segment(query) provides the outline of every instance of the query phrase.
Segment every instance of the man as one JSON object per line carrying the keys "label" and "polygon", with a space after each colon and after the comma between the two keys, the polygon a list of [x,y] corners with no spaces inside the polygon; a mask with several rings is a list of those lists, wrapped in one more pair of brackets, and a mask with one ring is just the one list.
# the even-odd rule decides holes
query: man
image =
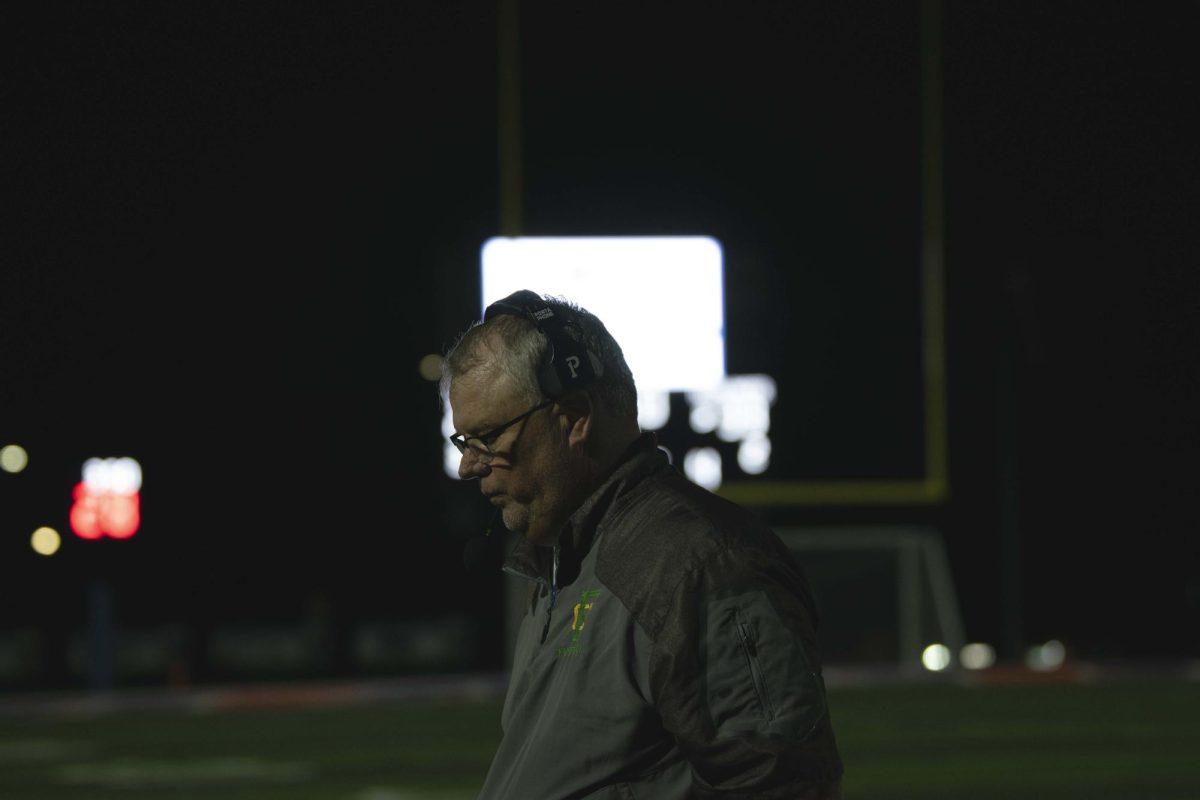
{"label": "man", "polygon": [[520,540],[504,570],[531,580],[531,593],[518,637],[502,719],[503,736],[480,795],[481,800],[740,798],[839,799],[842,768],[828,712],[816,642],[814,605],[801,571],[777,537],[745,511],[689,482],[670,466],[651,433],[639,432],[635,384],[619,346],[595,316],[566,302],[522,290],[488,307],[484,320],[468,329],[445,357],[442,389],[452,408],[462,479],[478,479],[481,491]]}

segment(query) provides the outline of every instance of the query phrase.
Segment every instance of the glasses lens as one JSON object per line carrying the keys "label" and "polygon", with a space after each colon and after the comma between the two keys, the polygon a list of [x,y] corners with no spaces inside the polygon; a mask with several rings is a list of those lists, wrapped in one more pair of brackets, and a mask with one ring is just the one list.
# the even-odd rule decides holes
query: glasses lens
{"label": "glasses lens", "polygon": [[491,448],[493,443],[498,439],[503,432],[535,412],[552,404],[552,400],[547,400],[488,433],[479,436],[465,437],[460,433],[449,437],[462,455],[469,449],[480,463],[488,464],[494,459],[495,455]]}
{"label": "glasses lens", "polygon": [[475,457],[480,463],[487,464],[491,462],[494,456],[489,447],[480,440],[477,439],[470,442],[468,446]]}
{"label": "glasses lens", "polygon": [[475,437],[469,438],[464,438],[460,435],[456,435],[449,438],[461,455],[465,455],[469,451],[477,461],[486,464],[492,460],[493,454],[488,446],[480,439]]}

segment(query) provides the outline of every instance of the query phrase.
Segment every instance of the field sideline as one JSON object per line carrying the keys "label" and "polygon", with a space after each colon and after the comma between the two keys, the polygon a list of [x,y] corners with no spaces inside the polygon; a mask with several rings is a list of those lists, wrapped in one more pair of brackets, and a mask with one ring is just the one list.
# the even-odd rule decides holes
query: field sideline
{"label": "field sideline", "polygon": [[[474,797],[499,735],[499,676],[401,680],[371,684],[344,683],[167,692],[119,692],[105,699],[77,696],[29,698],[0,697],[0,800],[105,800],[112,797],[181,800],[463,800]],[[1180,676],[1077,680],[1001,680],[966,685],[961,681],[855,681],[844,677],[830,681],[829,699],[846,767],[846,800],[1010,800],[1014,798],[1087,798],[1091,800],[1196,800],[1200,793],[1200,682]]]}

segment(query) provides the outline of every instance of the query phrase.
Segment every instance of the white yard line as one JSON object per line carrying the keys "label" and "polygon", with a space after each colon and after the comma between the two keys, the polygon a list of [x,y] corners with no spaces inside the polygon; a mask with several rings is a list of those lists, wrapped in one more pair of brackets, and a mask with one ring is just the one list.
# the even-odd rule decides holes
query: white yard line
{"label": "white yard line", "polygon": [[401,787],[369,787],[359,792],[353,794],[346,800],[474,800],[477,794],[453,790],[444,790],[440,791],[408,789]]}
{"label": "white yard line", "polygon": [[297,783],[312,779],[316,774],[315,766],[302,762],[273,762],[256,758],[227,757],[219,758],[155,760],[132,758],[120,758],[107,761],[63,765],[54,770],[55,781],[61,784],[127,789],[197,786],[205,784],[264,784]]}

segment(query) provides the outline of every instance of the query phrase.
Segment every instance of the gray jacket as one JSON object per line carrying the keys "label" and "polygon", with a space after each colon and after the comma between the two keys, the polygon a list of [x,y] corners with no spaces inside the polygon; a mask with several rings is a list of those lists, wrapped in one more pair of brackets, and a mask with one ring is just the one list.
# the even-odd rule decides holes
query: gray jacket
{"label": "gray jacket", "polygon": [[652,434],[643,435],[612,474],[574,514],[554,550],[519,543],[504,568],[534,582],[520,630],[502,717],[503,736],[479,799],[483,800],[562,800],[714,798],[837,798],[842,768],[827,707],[816,640],[816,619],[812,599],[801,570],[776,535],[742,509],[687,481],[667,463]]}

